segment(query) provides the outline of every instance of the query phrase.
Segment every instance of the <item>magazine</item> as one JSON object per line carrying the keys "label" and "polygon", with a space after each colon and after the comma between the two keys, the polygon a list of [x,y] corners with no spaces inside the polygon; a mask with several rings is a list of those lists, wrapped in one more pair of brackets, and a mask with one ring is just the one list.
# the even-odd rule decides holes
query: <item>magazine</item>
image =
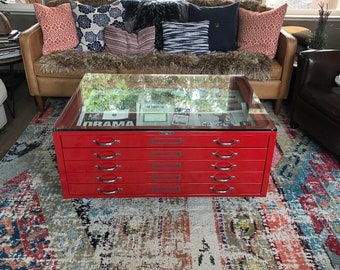
{"label": "magazine", "polygon": [[94,126],[92,127],[109,126],[135,126],[137,125],[136,112],[130,112],[129,110],[115,111],[93,112],[86,112],[86,109],[83,109],[77,122],[77,126]]}

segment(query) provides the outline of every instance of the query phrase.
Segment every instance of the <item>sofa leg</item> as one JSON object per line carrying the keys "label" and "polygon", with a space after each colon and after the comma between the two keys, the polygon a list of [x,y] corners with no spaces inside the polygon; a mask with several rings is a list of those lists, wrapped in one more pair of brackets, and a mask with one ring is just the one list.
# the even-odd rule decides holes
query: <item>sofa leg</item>
{"label": "sofa leg", "polygon": [[35,98],[36,104],[39,110],[39,112],[37,116],[35,117],[35,121],[36,123],[40,123],[44,114],[48,108],[50,104],[47,102],[45,102],[45,98],[40,96],[35,96]]}
{"label": "sofa leg", "polygon": [[45,109],[44,98],[40,96],[35,96],[35,101],[38,108],[41,113],[45,111]]}
{"label": "sofa leg", "polygon": [[277,99],[275,102],[274,108],[274,112],[276,115],[279,114],[283,100],[284,99]]}

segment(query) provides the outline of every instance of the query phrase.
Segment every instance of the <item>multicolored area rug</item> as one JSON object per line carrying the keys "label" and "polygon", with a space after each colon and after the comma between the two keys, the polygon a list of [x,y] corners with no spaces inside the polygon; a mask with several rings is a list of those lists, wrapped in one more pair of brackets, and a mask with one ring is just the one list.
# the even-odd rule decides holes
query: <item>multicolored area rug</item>
{"label": "multicolored area rug", "polygon": [[51,99],[49,108],[41,119],[35,118],[5,157],[0,164],[0,269],[146,269],[326,269],[340,269],[340,165],[335,159],[299,130],[291,130],[284,109],[278,117],[271,111],[270,102],[266,105],[278,129],[278,139],[268,194],[266,198],[151,198],[123,199],[84,199],[66,200],[62,198],[51,132],[55,121],[66,103],[67,99]]}

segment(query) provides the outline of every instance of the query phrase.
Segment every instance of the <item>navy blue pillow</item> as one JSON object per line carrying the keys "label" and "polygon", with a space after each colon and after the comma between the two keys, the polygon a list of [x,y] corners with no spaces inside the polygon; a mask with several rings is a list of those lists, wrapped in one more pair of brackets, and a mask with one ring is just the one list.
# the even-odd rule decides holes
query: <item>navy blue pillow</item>
{"label": "navy blue pillow", "polygon": [[210,51],[232,51],[238,49],[237,42],[238,11],[239,3],[235,3],[225,6],[202,7],[192,4],[189,5],[188,13],[189,21],[192,22],[196,22],[206,20],[210,20],[209,31],[209,47]]}

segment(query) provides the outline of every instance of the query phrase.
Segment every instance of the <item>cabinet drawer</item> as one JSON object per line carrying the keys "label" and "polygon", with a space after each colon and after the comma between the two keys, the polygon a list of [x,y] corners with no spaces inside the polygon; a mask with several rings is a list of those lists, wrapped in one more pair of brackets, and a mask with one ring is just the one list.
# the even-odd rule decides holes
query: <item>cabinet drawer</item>
{"label": "cabinet drawer", "polygon": [[218,173],[207,171],[203,171],[201,172],[193,172],[185,173],[175,172],[171,173],[163,172],[128,172],[106,173],[87,173],[83,172],[77,173],[68,173],[67,175],[68,183],[77,184],[111,184],[115,183],[120,184],[131,184],[154,183],[216,183],[262,183],[263,172],[259,171],[251,172],[241,172],[237,171],[232,173]]}
{"label": "cabinet drawer", "polygon": [[144,184],[128,185],[120,184],[103,185],[87,184],[85,185],[69,184],[69,189],[70,197],[160,197],[165,196],[169,197],[174,196],[229,196],[259,196],[262,188],[261,184],[237,184],[233,185],[221,184],[184,184],[180,185],[160,184]]}
{"label": "cabinet drawer", "polygon": [[245,161],[222,161],[208,160],[188,161],[170,160],[166,161],[150,160],[128,160],[126,161],[105,161],[101,162],[95,161],[67,161],[66,173],[83,172],[89,173],[92,172],[101,173],[126,171],[131,172],[164,171],[168,172],[175,171],[185,172],[198,171],[228,172],[241,171],[260,171],[264,169],[265,160]]}
{"label": "cabinet drawer", "polygon": [[164,149],[162,148],[111,148],[107,149],[97,148],[67,148],[63,150],[64,160],[112,160],[155,159],[162,160],[173,159],[182,160],[205,159],[228,160],[263,160],[266,158],[267,148],[228,148],[230,149],[212,148],[169,148]]}
{"label": "cabinet drawer", "polygon": [[91,132],[87,131],[81,132],[71,132],[63,131],[55,132],[55,136],[61,135],[61,141],[63,148],[86,147],[101,147],[105,148],[112,147],[160,147],[164,148],[175,147],[225,147],[267,147],[270,134],[269,132],[261,131],[246,132],[232,131],[189,131],[134,131],[129,132],[109,131],[95,131]]}
{"label": "cabinet drawer", "polygon": [[146,184],[136,184],[132,185],[120,184],[111,184],[107,185],[103,184],[88,184],[84,185],[76,184],[68,184],[69,192],[71,198],[84,197],[90,198],[95,197],[101,198],[106,197],[145,197],[142,195],[149,191],[149,186]]}

